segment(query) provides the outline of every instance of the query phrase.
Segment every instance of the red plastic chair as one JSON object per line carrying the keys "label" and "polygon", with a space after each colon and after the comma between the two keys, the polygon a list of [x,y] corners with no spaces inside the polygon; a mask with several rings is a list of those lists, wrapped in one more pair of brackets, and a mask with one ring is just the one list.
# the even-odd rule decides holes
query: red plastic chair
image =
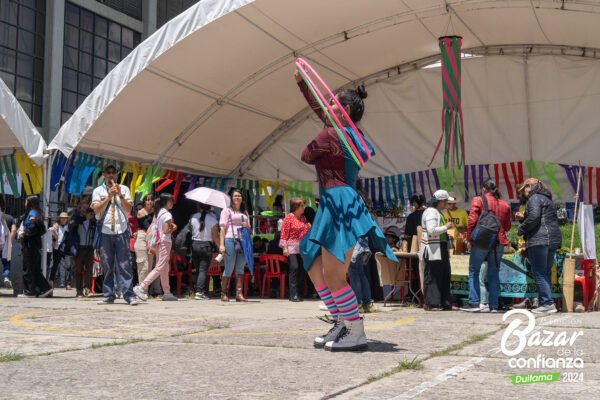
{"label": "red plastic chair", "polygon": [[209,267],[207,271],[206,280],[206,289],[207,293],[210,286],[210,282],[211,278],[221,277],[222,273],[221,272],[221,266],[215,259],[218,255],[218,253],[213,253],[211,257],[211,261]]}
{"label": "red plastic chair", "polygon": [[[193,265],[187,259],[180,255],[172,253],[170,258],[169,265],[169,276],[173,276],[176,278],[177,290],[177,296],[181,295],[182,278],[184,275],[187,276],[190,289],[193,293]],[[178,264],[184,265],[187,269],[183,272],[179,270]]]}
{"label": "red plastic chair", "polygon": [[574,285],[580,285],[582,289],[583,297],[583,305],[585,310],[587,311],[589,302],[595,290],[595,275],[594,271],[595,267],[595,260],[585,260],[581,259],[580,262],[580,266],[584,273],[583,276],[575,276],[574,281]]}
{"label": "red plastic chair", "polygon": [[268,293],[270,290],[270,283],[271,279],[279,278],[280,282],[280,298],[283,299],[285,295],[285,279],[287,274],[281,272],[280,263],[288,263],[287,257],[280,255],[266,254],[260,256],[260,263],[266,265],[265,275],[264,273],[261,289],[261,298],[264,298],[265,287]]}

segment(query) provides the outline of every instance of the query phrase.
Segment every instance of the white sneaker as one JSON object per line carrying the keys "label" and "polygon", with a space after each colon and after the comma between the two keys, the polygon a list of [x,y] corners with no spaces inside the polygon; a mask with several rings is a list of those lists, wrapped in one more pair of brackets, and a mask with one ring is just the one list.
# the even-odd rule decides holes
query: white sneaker
{"label": "white sneaker", "polygon": [[480,304],[480,312],[483,313],[488,313],[490,312],[490,308],[489,305],[485,304]]}
{"label": "white sneaker", "polygon": [[340,335],[337,340],[328,342],[325,345],[324,350],[335,352],[338,351],[363,351],[368,349],[368,342],[364,330],[364,318],[360,318],[353,321],[344,321],[347,330]]}
{"label": "white sneaker", "polygon": [[313,342],[314,347],[319,348],[323,348],[327,342],[335,340],[339,337],[341,333],[345,331],[346,329],[345,325],[341,319],[338,319],[333,325],[333,327],[324,335],[316,337]]}
{"label": "white sneaker", "polygon": [[147,301],[148,297],[143,288],[139,285],[138,285],[134,287],[133,290],[135,294],[139,299],[143,301]]}
{"label": "white sneaker", "polygon": [[542,305],[538,307],[531,310],[532,313],[538,314],[542,314],[557,313],[558,311],[554,303],[552,303],[548,305]]}
{"label": "white sneaker", "polygon": [[321,304],[319,307],[320,310],[323,311],[328,311],[328,307],[324,304]]}
{"label": "white sneaker", "polygon": [[4,283],[3,281],[4,287],[4,288],[8,289],[12,289],[12,283],[8,277],[4,278]]}

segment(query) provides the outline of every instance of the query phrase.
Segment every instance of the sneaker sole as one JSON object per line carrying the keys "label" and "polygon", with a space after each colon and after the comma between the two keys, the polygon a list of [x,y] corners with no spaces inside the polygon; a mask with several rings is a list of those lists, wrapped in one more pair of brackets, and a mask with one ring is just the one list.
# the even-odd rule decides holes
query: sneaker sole
{"label": "sneaker sole", "polygon": [[330,347],[324,347],[325,351],[338,352],[353,352],[366,351],[368,348],[368,344],[367,344],[356,345],[358,346],[340,348]]}
{"label": "sneaker sole", "polygon": [[144,294],[145,298],[141,297],[134,289],[134,293],[136,297],[142,301],[144,301],[144,302],[148,300],[148,296]]}
{"label": "sneaker sole", "polygon": [[532,311],[534,310],[530,311],[535,314],[551,314],[556,313],[559,311],[555,309],[556,310],[541,311]]}

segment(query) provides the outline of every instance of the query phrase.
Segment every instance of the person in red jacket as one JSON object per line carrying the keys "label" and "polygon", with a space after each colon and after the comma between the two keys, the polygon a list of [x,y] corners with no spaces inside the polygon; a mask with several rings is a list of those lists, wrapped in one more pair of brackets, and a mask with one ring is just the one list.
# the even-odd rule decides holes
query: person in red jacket
{"label": "person in red jacket", "polygon": [[[500,292],[499,271],[505,246],[509,244],[506,234],[511,228],[511,211],[509,205],[500,199],[501,195],[493,180],[488,180],[483,183],[482,195],[473,198],[470,208],[467,227],[467,235],[470,248],[469,271],[469,306],[462,310],[472,312],[497,312],[499,308],[499,296]],[[484,209],[482,196],[486,197],[489,212],[494,214],[498,219],[501,225],[496,246],[492,250],[470,245],[471,236]],[[480,304],[480,289],[479,276],[482,263],[488,261],[487,277],[489,296],[489,305]]]}

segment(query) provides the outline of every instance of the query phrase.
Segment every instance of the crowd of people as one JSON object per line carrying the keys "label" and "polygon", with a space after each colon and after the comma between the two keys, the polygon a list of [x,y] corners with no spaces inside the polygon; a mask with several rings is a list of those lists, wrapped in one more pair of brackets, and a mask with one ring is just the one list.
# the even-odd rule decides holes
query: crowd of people
{"label": "crowd of people", "polygon": [[[304,281],[308,277],[331,316],[332,326],[328,333],[314,338],[314,347],[332,351],[365,350],[367,345],[362,314],[373,310],[374,306],[365,268],[374,252],[380,252],[393,261],[397,261],[394,251],[419,249],[419,256],[424,264],[424,310],[458,310],[453,304],[450,289],[450,251],[463,246],[470,252],[469,271],[469,305],[462,310],[469,312],[497,312],[499,308],[499,267],[512,223],[510,207],[503,201],[494,180],[485,181],[479,196],[473,197],[468,214],[456,206],[456,198],[444,190],[437,190],[428,204],[422,194],[410,199],[414,210],[406,219],[404,245],[395,231],[382,232],[375,222],[357,184],[359,169],[324,112],[300,75],[295,74],[298,87],[310,106],[325,126],[306,147],[301,156],[302,161],[315,167],[320,187],[319,202],[316,213],[299,198],[291,198],[288,213],[280,222],[275,238],[266,244],[261,238],[247,243],[251,221],[242,189],[230,190],[231,205],[215,215],[210,205],[200,203],[188,222],[191,240],[188,254],[197,274],[194,299],[208,300],[207,273],[215,252],[222,265],[220,300],[228,303],[230,282],[235,280],[235,301],[244,303],[243,280],[245,267],[250,262],[245,246],[250,245],[255,252],[279,253],[287,259],[289,301],[303,301]],[[60,213],[55,224],[47,228],[38,198],[32,195],[25,200],[25,211],[18,221],[5,213],[4,199],[0,202],[1,216],[0,240],[4,285],[10,287],[10,251],[13,243],[20,242],[23,259],[23,292],[25,296],[50,297],[56,285],[69,290],[75,282],[75,297],[91,296],[95,258],[102,272],[102,304],[112,304],[119,297],[132,306],[162,292],[162,301],[177,301],[170,288],[169,270],[174,238],[179,230],[171,213],[175,200],[171,194],[163,193],[157,198],[147,195],[135,206],[128,186],[116,184],[118,172],[114,165],[106,165],[102,171],[103,181],[93,191],[90,204],[83,199],[74,214]],[[551,291],[550,274],[555,251],[561,246],[556,210],[550,193],[541,182],[530,178],[521,185],[524,208],[516,217],[521,221],[519,233],[523,238],[539,293],[539,303],[534,312],[556,312]],[[360,88],[338,90],[332,110],[341,121],[358,123],[364,112],[365,89]],[[363,134],[346,128],[349,139],[369,158],[375,153]],[[41,258],[46,238],[51,238],[51,267],[46,277],[43,272]],[[282,213],[282,197],[276,203]],[[134,262],[138,284],[134,286]]]}

